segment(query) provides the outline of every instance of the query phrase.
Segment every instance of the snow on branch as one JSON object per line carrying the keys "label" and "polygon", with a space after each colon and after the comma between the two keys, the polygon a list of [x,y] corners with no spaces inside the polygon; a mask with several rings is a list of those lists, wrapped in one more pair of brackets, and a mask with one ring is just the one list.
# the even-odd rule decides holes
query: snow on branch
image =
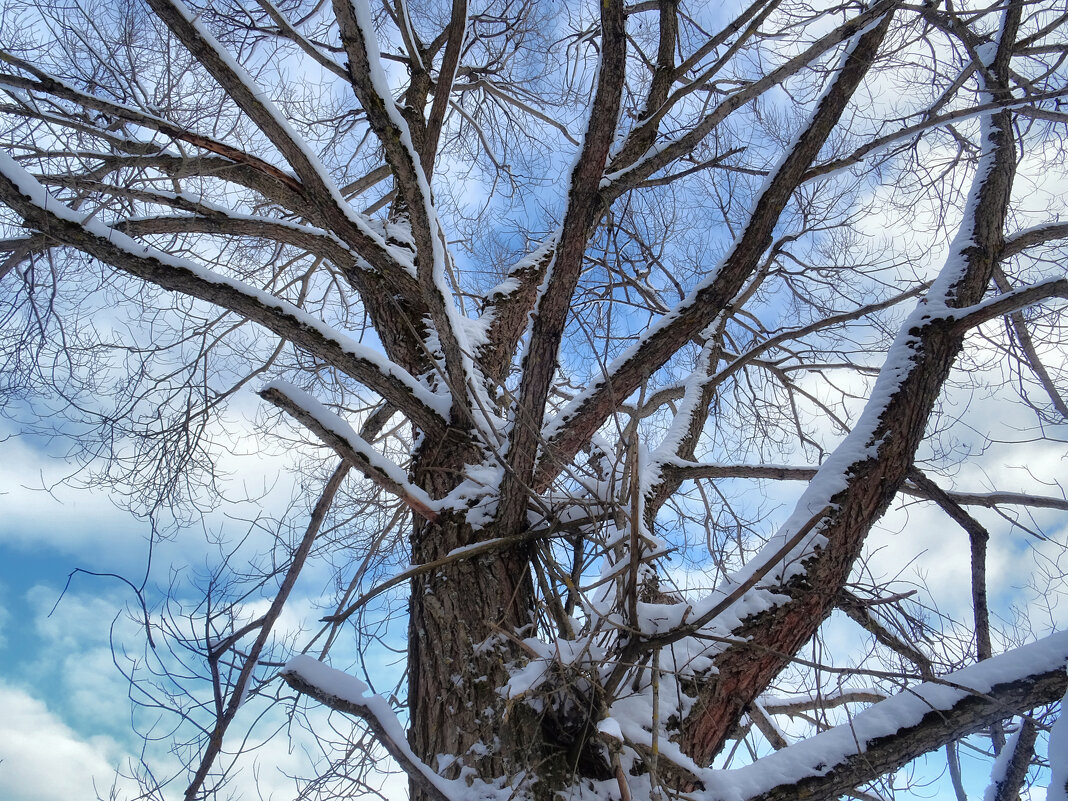
{"label": "snow on branch", "polygon": [[582,146],[571,170],[567,202],[558,240],[535,303],[514,416],[517,423],[512,429],[508,455],[509,465],[502,486],[499,520],[506,529],[516,526],[525,514],[526,504],[521,487],[529,485],[537,461],[539,429],[544,414],[565,327],[570,316],[570,305],[582,271],[587,247],[597,222],[603,213],[603,199],[596,188],[603,175],[618,125],[626,74],[626,46],[625,16],[622,0],[605,0],[600,7],[600,45],[596,84]]}
{"label": "snow on branch", "polygon": [[317,700],[332,709],[359,717],[364,721],[381,744],[423,793],[435,801],[456,801],[461,798],[471,798],[471,791],[463,781],[448,780],[438,775],[416,756],[409,746],[403,728],[387,701],[380,696],[366,694],[367,686],[355,677],[330,667],[306,655],[298,655],[288,662],[280,675],[292,688]]}
{"label": "snow on branch", "polygon": [[1017,254],[1028,248],[1047,243],[1052,240],[1068,238],[1068,223],[1062,223],[1058,222],[1035,226],[1019,231],[1006,238],[1000,257],[1004,259]]}
{"label": "snow on branch", "polygon": [[[970,307],[981,301],[992,276],[1015,172],[1016,154],[1010,115],[1004,111],[983,125],[983,140],[987,146],[977,169],[962,224],[945,264],[928,293],[904,323],[889,350],[868,401],[854,427],[823,462],[784,525],[749,564],[761,565],[812,524],[813,512],[820,520],[781,564],[777,587],[737,599],[747,616],[731,633],[742,640],[715,655],[716,678],[701,687],[699,700],[683,724],[686,750],[698,762],[707,762],[718,752],[753,690],[762,691],[830,613],[837,593],[845,583],[866,536],[907,478],[929,417],[963,343],[963,335],[948,331],[945,322],[952,311]],[[747,565],[730,579],[733,584],[747,579],[752,569]],[[754,649],[768,649],[754,659]],[[804,580],[790,581],[802,573]]]}
{"label": "snow on branch", "polygon": [[1068,631],[1063,631],[937,679],[917,685],[859,712],[851,721],[769,755],[745,767],[731,770],[707,770],[698,775],[706,789],[693,797],[702,801],[785,801],[801,797],[834,798],[871,779],[891,771],[913,759],[990,724],[1059,700],[1068,685]]}
{"label": "snow on branch", "polygon": [[267,137],[293,168],[310,197],[333,230],[371,264],[388,273],[404,272],[405,267],[387,248],[384,241],[368,224],[366,218],[352,210],[343,197],[322,163],[249,74],[211,34],[181,0],[147,0],[150,6],[188,50],[224,89],[228,95]]}
{"label": "snow on branch", "polygon": [[1049,736],[1048,750],[1052,769],[1046,797],[1046,801],[1068,801],[1068,716],[1064,715],[1065,704],[1068,704],[1068,693],[1061,703],[1061,715],[1053,726]]}
{"label": "snow on branch", "polygon": [[433,523],[438,517],[434,502],[424,490],[411,484],[402,470],[394,463],[380,454],[345,421],[308,393],[289,383],[279,380],[269,384],[260,391],[260,396],[285,411],[310,430],[341,457],[351,462],[368,478],[381,488],[397,496],[414,511]]}
{"label": "snow on branch", "polygon": [[997,756],[991,771],[991,782],[984,795],[984,801],[1014,801],[1020,797],[1020,790],[1023,786],[1034,755],[1034,747],[1038,733],[1037,727],[1032,719],[1027,718],[1017,722],[1017,730],[1009,737]]}
{"label": "snow on branch", "polygon": [[854,38],[834,79],[792,145],[787,149],[754,204],[747,223],[724,258],[681,303],[650,326],[630,348],[614,360],[603,377],[573,399],[557,416],[545,425],[542,434],[547,443],[539,461],[534,486],[538,489],[546,487],[564,463],[571,459],[615,409],[619,399],[628,396],[685,344],[706,327],[731,303],[753,273],[794,190],[798,187],[868,71],[889,27],[895,0],[877,3],[862,16],[873,15],[858,30],[844,26]]}
{"label": "snow on branch", "polygon": [[995,318],[1007,315],[1034,304],[1053,298],[1068,299],[1068,279],[1050,279],[1033,285],[1024,286],[988,300],[966,309],[956,310],[952,318],[947,318],[954,332],[959,333]]}
{"label": "snow on branch", "polygon": [[404,199],[414,244],[416,274],[445,359],[445,369],[454,391],[453,401],[467,417],[472,416],[472,404],[467,394],[476,374],[469,355],[472,350],[464,334],[464,325],[445,280],[445,272],[448,256],[444,243],[445,237],[434,206],[431,188],[408,124],[394,102],[375,38],[371,13],[365,0],[334,0],[333,7],[342,44],[348,57],[348,78],[392,170],[398,191]]}
{"label": "snow on branch", "polygon": [[397,407],[427,433],[441,433],[446,422],[441,410],[442,401],[403,369],[383,358],[377,351],[362,345],[290,303],[247,284],[212,271],[185,258],[177,257],[132,239],[91,215],[75,211],[52,195],[7,153],[0,152],[0,201],[20,215],[25,223],[60,243],[78,249],[122,271],[166,289],[203,300],[248,318],[361,382]]}

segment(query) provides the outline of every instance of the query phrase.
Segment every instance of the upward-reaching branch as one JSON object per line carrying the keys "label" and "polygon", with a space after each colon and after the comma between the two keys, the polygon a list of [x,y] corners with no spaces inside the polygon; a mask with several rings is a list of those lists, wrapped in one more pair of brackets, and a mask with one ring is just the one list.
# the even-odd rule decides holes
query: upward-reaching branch
{"label": "upward-reaching branch", "polygon": [[[784,566],[775,592],[791,599],[750,616],[733,632],[747,644],[728,647],[714,659],[716,674],[703,689],[684,726],[684,746],[698,763],[707,762],[718,752],[740,710],[779,673],[830,612],[839,589],[844,585],[865,538],[907,476],[933,406],[963,342],[963,334],[943,322],[948,309],[971,306],[981,299],[991,279],[1004,240],[1003,232],[1016,165],[1016,155],[1011,112],[996,113],[983,130],[984,154],[973,183],[969,208],[946,265],[926,298],[904,324],[890,352],[861,419],[832,456],[826,460],[779,536],[786,539],[818,511],[819,549],[803,548],[792,562],[803,560],[803,578],[795,580]],[[1014,3],[1006,15],[1002,36],[1012,42],[1019,19],[1020,3]]]}
{"label": "upward-reaching branch", "polygon": [[637,387],[726,308],[754,271],[771,240],[773,230],[789,200],[837,122],[872,63],[889,26],[892,6],[882,4],[884,15],[879,22],[854,40],[833,82],[803,130],[760,195],[744,229],[729,252],[710,276],[678,306],[649,329],[634,346],[608,368],[608,375],[569,404],[544,430],[547,440],[533,484],[536,488],[543,489],[599,428],[620,400],[629,396]]}
{"label": "upward-reaching branch", "polygon": [[348,207],[322,165],[310,152],[306,145],[246,72],[203,27],[180,0],[147,0],[152,8],[242,110],[263,132],[293,168],[311,200],[333,231],[366,260],[384,273],[401,272],[403,268],[365,221]]}
{"label": "upward-reaching branch", "polygon": [[427,176],[432,174],[441,134],[464,43],[468,20],[468,7],[467,0],[453,0],[450,21],[444,33],[447,39],[434,92],[434,100],[427,120],[425,138],[421,155],[422,169]]}
{"label": "upward-reaching branch", "polygon": [[[353,90],[364,109],[391,168],[410,223],[415,249],[415,266],[421,292],[434,325],[434,332],[444,356],[445,368],[453,398],[455,423],[467,426],[472,421],[473,407],[467,394],[474,380],[470,349],[464,346],[463,328],[445,282],[446,254],[443,233],[433,204],[429,178],[407,123],[396,107],[383,71],[366,0],[334,0],[333,7],[348,58],[348,71]],[[446,57],[458,59],[458,53],[448,49]]]}
{"label": "upward-reaching branch", "polygon": [[514,529],[524,518],[544,411],[573,294],[580,275],[587,245],[594,227],[604,210],[600,184],[609,151],[615,138],[623,87],[626,75],[626,38],[623,0],[605,0],[601,4],[601,48],[597,84],[582,148],[572,172],[567,198],[567,209],[535,309],[528,347],[522,366],[522,376],[508,451],[509,471],[502,484],[499,520],[507,532]]}

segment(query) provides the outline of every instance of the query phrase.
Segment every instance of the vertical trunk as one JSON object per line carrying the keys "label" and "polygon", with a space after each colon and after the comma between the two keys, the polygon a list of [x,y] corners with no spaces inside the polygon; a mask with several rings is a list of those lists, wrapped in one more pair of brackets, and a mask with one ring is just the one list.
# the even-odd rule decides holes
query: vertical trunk
{"label": "vertical trunk", "polygon": [[[409,632],[409,678],[410,746],[422,759],[451,778],[459,775],[461,764],[487,781],[502,777],[509,783],[544,774],[544,743],[535,711],[522,704],[507,704],[499,690],[508,680],[508,666],[523,657],[517,643],[533,626],[533,590],[525,548],[460,560],[411,581]],[[436,524],[417,519],[411,537],[412,564],[420,564],[443,557],[455,549],[496,536],[495,532],[471,529],[461,514],[443,515]],[[467,448],[458,442],[424,447],[418,456],[414,479],[434,497],[442,497],[459,481]],[[451,768],[442,764],[442,755],[459,757]],[[413,786],[412,797],[418,801],[423,797]]]}

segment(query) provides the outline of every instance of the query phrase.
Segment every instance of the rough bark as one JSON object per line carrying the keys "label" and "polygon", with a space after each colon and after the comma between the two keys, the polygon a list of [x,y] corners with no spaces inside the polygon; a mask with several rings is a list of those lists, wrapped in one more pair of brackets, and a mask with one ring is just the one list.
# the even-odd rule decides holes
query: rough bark
{"label": "rough bark", "polygon": [[817,801],[836,799],[875,777],[885,775],[921,755],[1006,718],[1010,710],[1028,710],[1057,701],[1063,694],[1068,681],[1062,668],[1022,681],[999,685],[983,696],[969,696],[949,711],[931,711],[918,724],[900,730],[894,735],[875,740],[869,743],[862,754],[851,756],[832,766],[823,765],[824,775],[810,777],[777,787],[746,801],[795,801],[802,798]]}
{"label": "rough bark", "polygon": [[[535,716],[523,705],[510,706],[499,692],[510,676],[509,668],[524,657],[516,641],[533,623],[533,587],[524,546],[505,551],[457,561],[412,579],[409,604],[408,670],[409,740],[414,752],[434,768],[436,754],[450,754],[461,758],[445,775],[455,777],[461,766],[471,768],[486,779],[521,776],[544,763],[544,745]],[[475,530],[459,515],[443,515],[434,523],[419,518],[414,522],[411,540],[412,563],[418,565],[442,558],[454,550],[493,537],[493,531]],[[441,497],[454,488],[469,447],[460,433],[452,431],[445,441],[426,443],[417,456],[413,479],[434,497]],[[420,789],[412,785],[413,800],[426,798]]]}
{"label": "rough bark", "polygon": [[[751,619],[735,635],[748,642],[728,648],[715,661],[716,675],[708,682],[683,729],[684,748],[699,763],[708,762],[721,748],[744,707],[784,668],[832,610],[838,590],[845,585],[864,540],[907,477],[934,404],[962,346],[964,334],[952,332],[944,321],[936,319],[909,333],[914,343],[909,371],[885,407],[867,445],[877,445],[872,457],[856,463],[848,469],[849,488],[830,499],[833,507],[819,525],[828,544],[807,562],[805,575],[780,589],[792,600]],[[1015,169],[1016,154],[1010,115],[1004,112],[994,116],[991,137],[994,144],[994,163],[980,186],[974,210],[973,237],[960,254],[968,266],[944,300],[950,307],[965,307],[979,302],[990,280],[1003,239],[1003,227]]]}

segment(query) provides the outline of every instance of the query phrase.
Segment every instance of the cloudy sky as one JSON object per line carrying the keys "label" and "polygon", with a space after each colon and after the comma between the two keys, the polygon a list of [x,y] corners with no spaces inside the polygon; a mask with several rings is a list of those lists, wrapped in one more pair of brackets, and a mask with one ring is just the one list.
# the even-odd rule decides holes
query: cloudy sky
{"label": "cloudy sky", "polygon": [[105,798],[114,770],[136,746],[130,734],[125,682],[113,666],[109,641],[110,625],[121,613],[126,598],[115,580],[80,577],[53,613],[68,573],[76,567],[98,570],[128,569],[144,555],[137,522],[120,512],[103,496],[60,488],[51,495],[37,488],[59,474],[38,442],[21,437],[0,444],[0,486],[4,486],[4,513],[0,528],[0,710],[0,797],[29,800],[90,798],[93,782]]}
{"label": "cloudy sky", "polygon": [[[65,443],[29,436],[10,424],[0,430],[0,689],[0,797],[17,801],[76,801],[109,795],[117,768],[125,769],[140,752],[141,742],[132,730],[128,684],[114,664],[112,634],[136,653],[141,646],[138,628],[126,611],[135,598],[130,588],[114,578],[77,574],[63,595],[69,574],[76,569],[121,574],[140,584],[148,554],[149,525],[120,510],[104,493],[56,485],[71,469],[64,461]],[[966,421],[939,443],[966,452],[978,440],[967,435],[972,424],[992,430],[997,440],[967,461],[953,479],[957,488],[977,492],[1001,489],[1059,495],[1059,489],[1034,479],[1062,474],[1066,448],[1055,441],[1036,443],[1033,414],[1013,414],[1009,399],[980,383],[962,393],[949,393],[944,402]],[[1068,623],[1068,611],[1046,592],[1047,581],[1060,582],[1068,567],[1062,552],[1066,537],[1066,515],[1044,510],[1022,520],[1050,538],[1041,542],[992,512],[975,512],[993,533],[989,548],[989,583],[1000,628],[1014,628],[1013,606],[1030,608],[1030,636],[1039,637]],[[906,503],[896,507],[872,536],[867,549],[872,571],[880,578],[936,584],[942,611],[960,620],[968,620],[967,536],[929,505]],[[159,545],[147,591],[154,602],[174,566],[185,571],[212,558],[201,528],[192,528]],[[299,750],[282,736],[260,753],[258,780],[265,797],[291,798],[293,785],[282,773],[299,762]],[[233,467],[234,480],[258,487],[273,480],[279,465],[257,458]],[[919,767],[929,781],[924,797],[952,799],[943,760],[936,754]],[[989,766],[965,750],[963,756],[967,789],[980,798]],[[827,640],[837,654],[848,654],[857,639],[848,625],[830,626]],[[308,609],[316,589],[314,576],[291,599],[294,609]],[[1030,194],[1033,207],[1043,209],[1061,194],[1056,186]],[[382,654],[370,654],[384,676],[397,676],[403,669]],[[800,485],[769,499],[783,516]],[[205,526],[242,528],[242,522],[219,515]],[[119,778],[116,795],[126,797],[133,785]],[[154,757],[164,770],[173,765],[158,747]],[[889,229],[886,220],[872,220],[873,229]],[[988,387],[1000,386],[994,367]],[[932,245],[932,265],[938,266],[938,248]],[[276,494],[282,504],[290,496],[286,489]],[[244,776],[252,798],[254,779]]]}
{"label": "cloudy sky", "polygon": [[[113,663],[111,636],[138,649],[141,633],[126,611],[135,595],[116,578],[75,575],[66,593],[60,598],[69,573],[76,568],[124,574],[138,583],[144,572],[148,526],[117,508],[104,493],[52,485],[66,470],[59,444],[17,435],[0,443],[0,476],[5,514],[0,522],[0,710],[0,797],[23,801],[74,801],[108,795],[114,781],[119,799],[130,796],[131,782],[115,778],[114,769],[127,767],[142,745],[131,729],[127,683]],[[871,539],[872,566],[886,576],[925,577],[938,583],[941,598],[963,616],[968,608],[968,580],[959,550],[967,548],[966,536],[927,506],[913,505],[895,510]],[[1037,566],[1055,567],[1059,545],[1039,543],[990,514],[983,516],[995,535],[990,544],[990,583],[996,607],[1004,611],[1012,604],[1033,604],[1042,587],[1031,586]],[[1014,463],[1010,449],[994,449],[957,480],[976,489],[1001,482],[1025,487],[1029,470],[1048,475],[1064,457],[1055,446],[1031,452],[1027,464]],[[293,785],[281,772],[294,768],[300,756],[286,738],[277,738],[259,757],[258,782],[266,797],[292,798]],[[171,568],[206,562],[210,554],[200,530],[190,530],[159,546],[150,594],[157,591]],[[934,755],[920,769],[933,782],[924,794],[936,798],[952,798],[942,759]],[[980,798],[989,767],[965,751],[963,758],[968,787]],[[846,624],[829,628],[829,644],[846,654],[857,640]],[[1056,621],[1064,622],[1065,609],[1054,609],[1036,616],[1033,633],[1040,637]],[[1063,543],[1065,533],[1056,513],[1038,515],[1048,535]],[[381,654],[372,654],[384,676],[395,676],[398,666]],[[308,609],[308,596],[296,594],[292,606]],[[159,766],[174,767],[158,748]],[[246,464],[243,479],[258,480]]]}

